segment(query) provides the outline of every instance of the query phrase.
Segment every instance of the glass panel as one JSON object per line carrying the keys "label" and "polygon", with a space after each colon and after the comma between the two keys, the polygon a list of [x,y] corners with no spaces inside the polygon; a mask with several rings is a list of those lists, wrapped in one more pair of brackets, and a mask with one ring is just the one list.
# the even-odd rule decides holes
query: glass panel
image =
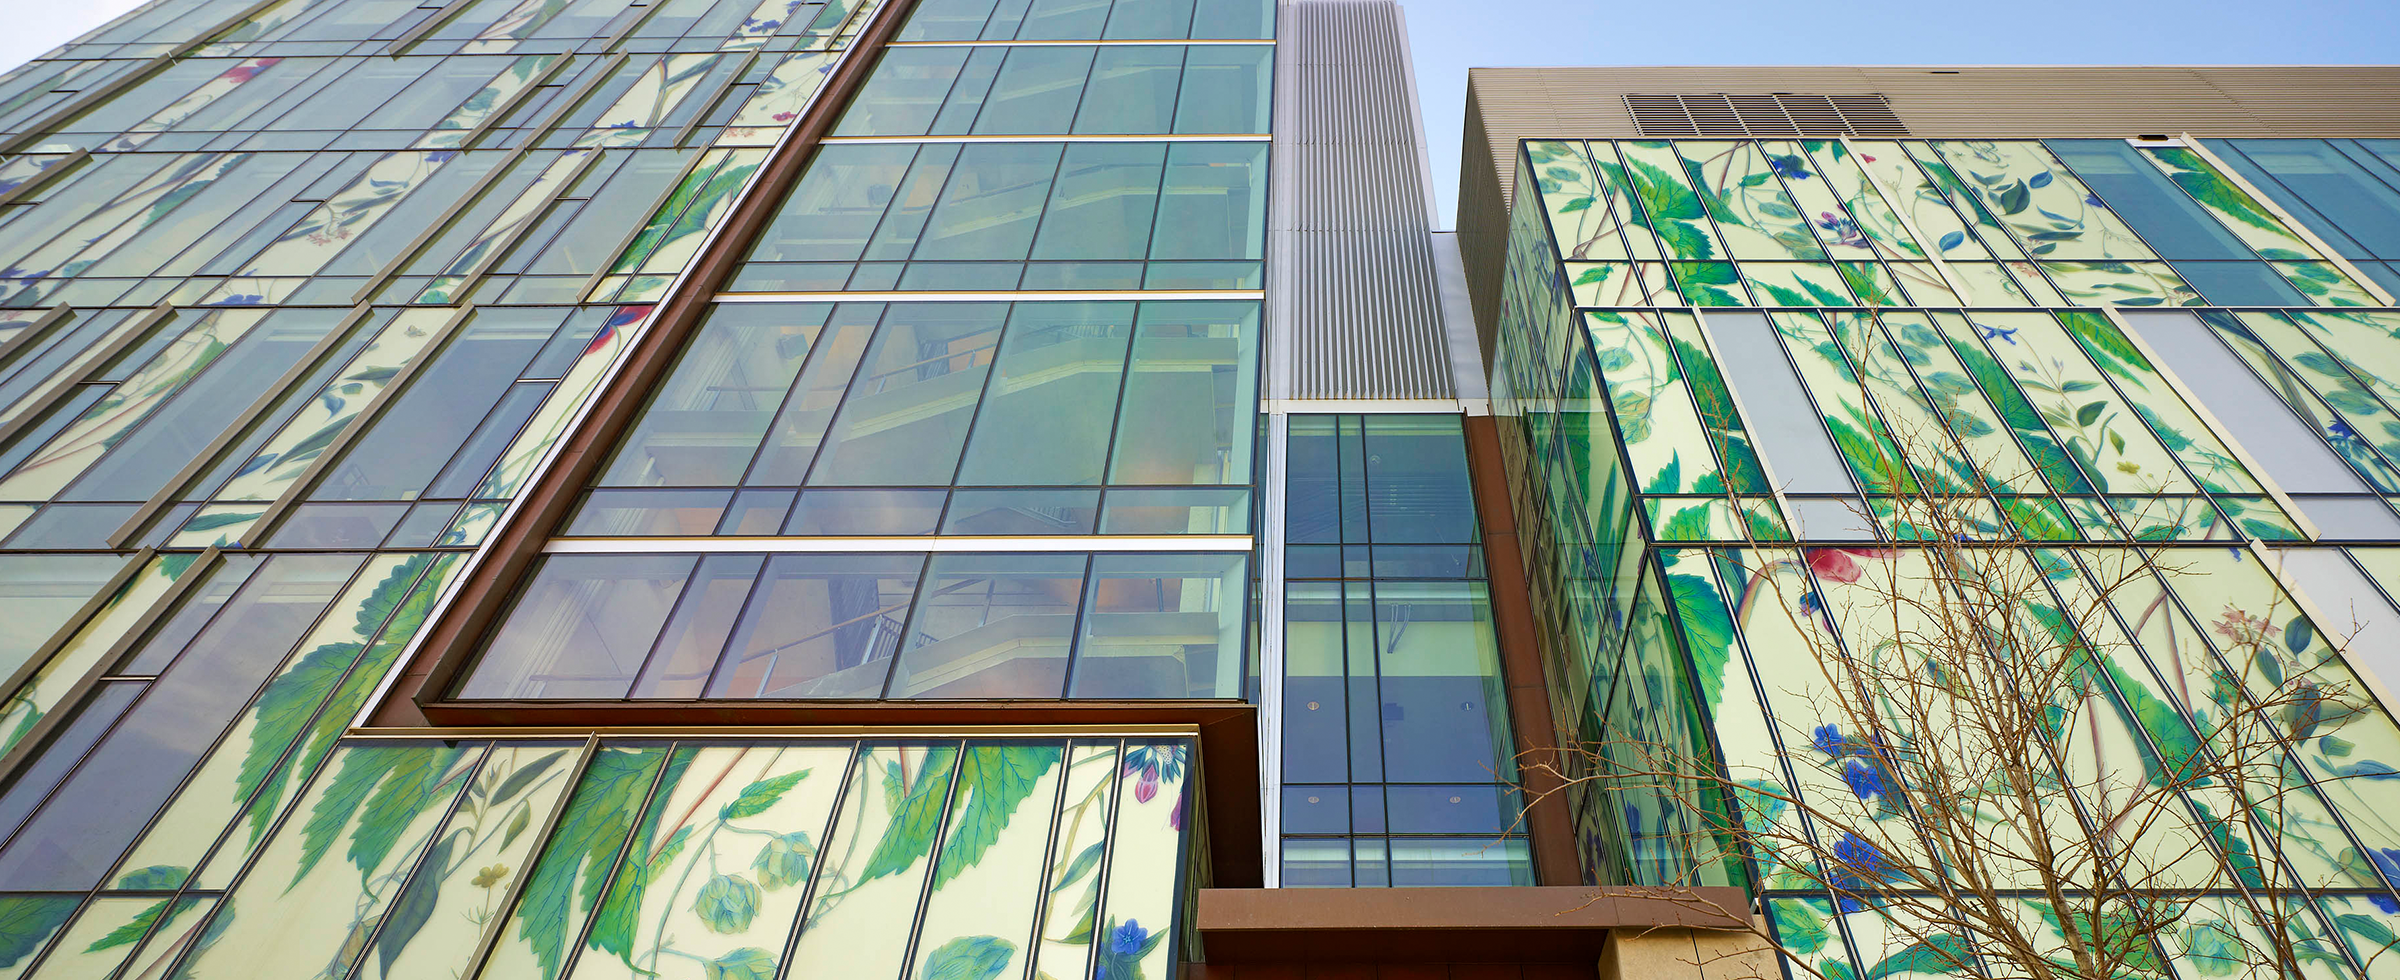
{"label": "glass panel", "polygon": [[1384,583],[1375,586],[1377,648],[1376,661],[1381,682],[1382,736],[1388,778],[1394,781],[1479,781],[1512,776],[1514,763],[1488,597],[1483,583]]}
{"label": "glass panel", "polygon": [[706,693],[711,698],[753,698],[874,697],[880,695],[912,601],[916,596],[923,559],[920,555],[841,556],[781,555],[772,559],[728,645]]}
{"label": "glass panel", "polygon": [[411,500],[417,498],[508,392],[526,366],[561,326],[558,311],[541,309],[484,309],[475,313],[436,356],[326,474],[311,496],[320,500]]}
{"label": "glass panel", "polygon": [[930,589],[920,602],[905,635],[909,642],[890,690],[894,697],[1060,697],[1064,689],[1068,648],[1083,590],[1085,555],[996,556],[939,555],[926,575]]}
{"label": "glass panel", "polygon": [[546,557],[456,693],[460,698],[623,698],[695,567],[696,559],[685,555],[561,555]]}
{"label": "glass panel", "polygon": [[833,308],[824,304],[783,305],[745,304],[716,306],[676,366],[659,388],[597,483],[604,486],[720,486],[738,483]]}
{"label": "glass panel", "polygon": [[1080,698],[1229,698],[1241,695],[1245,598],[1249,589],[1246,556],[1104,556],[1095,556],[1068,696]]}
{"label": "glass panel", "polygon": [[1250,303],[1145,303],[1140,312],[1117,426],[1120,431],[1143,433],[1142,438],[1118,440],[1109,472],[1109,482],[1127,484],[1247,484],[1251,479],[1257,355],[1258,305]]}
{"label": "glass panel", "polygon": [[680,774],[690,763],[686,752],[670,762],[666,748],[617,746],[600,748],[591,759],[525,883],[523,897],[501,931],[496,949],[479,976],[488,978],[519,977],[556,978],[568,953],[567,945],[583,934],[653,785],[664,769]]}
{"label": "glass panel", "polygon": [[957,481],[961,485],[1079,485],[1099,483],[1105,461],[1127,349],[1134,330],[1133,304],[1027,304],[1014,307]]}
{"label": "glass panel", "polygon": [[994,304],[919,304],[892,306],[846,396],[809,483],[813,485],[917,485],[949,483],[997,345],[1005,306]]}
{"label": "glass panel", "polygon": [[879,746],[864,751],[853,769],[852,784],[844,795],[823,852],[829,855],[821,877],[844,885],[812,895],[786,968],[794,976],[898,976],[907,945],[898,941],[860,942],[858,937],[885,935],[898,923],[913,921],[934,861],[930,860],[960,753],[953,745],[929,747]]}

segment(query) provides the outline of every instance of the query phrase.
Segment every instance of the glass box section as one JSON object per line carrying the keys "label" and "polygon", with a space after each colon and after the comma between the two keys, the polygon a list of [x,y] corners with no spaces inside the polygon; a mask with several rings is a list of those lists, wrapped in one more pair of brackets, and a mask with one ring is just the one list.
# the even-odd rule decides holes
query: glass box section
{"label": "glass box section", "polygon": [[719,304],[658,390],[562,533],[597,537],[1188,534],[1247,534],[1256,393],[1258,303],[1155,302]]}
{"label": "glass box section", "polygon": [[850,554],[552,554],[543,560],[454,693],[462,700],[767,699],[1206,699],[1239,697],[1246,678],[1248,554],[996,554],[947,552]]}
{"label": "glass box section", "polygon": [[1460,417],[1417,415],[1294,415],[1290,422],[1285,555],[1282,800],[1282,884],[1288,887],[1531,885],[1531,855],[1517,818],[1522,809],[1508,709]]}

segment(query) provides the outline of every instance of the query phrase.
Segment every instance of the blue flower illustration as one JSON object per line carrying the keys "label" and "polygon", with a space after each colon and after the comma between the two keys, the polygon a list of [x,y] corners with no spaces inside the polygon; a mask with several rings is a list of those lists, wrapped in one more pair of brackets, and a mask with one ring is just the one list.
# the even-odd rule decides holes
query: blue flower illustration
{"label": "blue flower illustration", "polygon": [[1990,340],[2001,340],[2013,345],[2018,345],[2018,341],[2014,336],[2018,328],[2003,328],[1977,322],[1974,324],[1981,332],[1983,339]]}
{"label": "blue flower illustration", "polygon": [[1820,752],[1837,759],[1847,754],[1847,742],[1835,724],[1825,724],[1817,727],[1812,733],[1812,745]]}
{"label": "blue flower illustration", "polygon": [[1871,245],[1855,223],[1848,218],[1828,212],[1821,212],[1815,224],[1833,234],[1841,245],[1857,248],[1867,248]]}
{"label": "blue flower illustration", "polygon": [[1844,780],[1856,796],[1863,800],[1871,800],[1888,794],[1888,787],[1881,771],[1861,760],[1853,758],[1849,761],[1842,774]]}
{"label": "blue flower illustration", "polygon": [[1789,180],[1808,180],[1812,175],[1805,167],[1802,160],[1796,156],[1784,155],[1768,156],[1769,167],[1778,175]]}
{"label": "blue flower illustration", "polygon": [[1138,920],[1128,919],[1110,934],[1110,947],[1112,952],[1121,956],[1132,955],[1138,952],[1149,938],[1149,931],[1139,925]]}
{"label": "blue flower illustration", "polygon": [[1890,860],[1879,849],[1854,833],[1845,833],[1834,849],[1832,867],[1826,868],[1826,883],[1840,894],[1841,912],[1860,911],[1864,906],[1852,896],[1873,890],[1892,879],[1894,870]]}
{"label": "blue flower illustration", "polygon": [[[2368,855],[2374,867],[2387,885],[2400,887],[2400,849],[2386,848],[2369,848]],[[2389,895],[2370,896],[2370,901],[2379,909],[2388,914],[2400,914],[2400,901],[2396,901]]]}

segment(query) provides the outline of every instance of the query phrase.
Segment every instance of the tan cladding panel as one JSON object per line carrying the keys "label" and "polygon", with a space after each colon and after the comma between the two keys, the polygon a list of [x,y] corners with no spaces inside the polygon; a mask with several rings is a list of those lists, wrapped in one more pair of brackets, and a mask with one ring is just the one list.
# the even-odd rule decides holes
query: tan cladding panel
{"label": "tan cladding panel", "polygon": [[1622,67],[1479,68],[1470,70],[1456,222],[1486,356],[1514,175],[1514,146],[1522,138],[1642,138],[1623,96],[1732,94],[1883,95],[1912,136],[1922,138],[2125,136],[2186,133],[2215,137],[2331,136],[2400,137],[2400,66],[2077,67],[2047,66],[1693,67]]}

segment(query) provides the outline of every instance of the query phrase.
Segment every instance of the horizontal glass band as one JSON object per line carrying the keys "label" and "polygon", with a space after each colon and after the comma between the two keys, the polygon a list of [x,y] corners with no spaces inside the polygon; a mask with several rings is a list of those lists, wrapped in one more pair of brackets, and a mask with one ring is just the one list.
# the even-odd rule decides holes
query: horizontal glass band
{"label": "horizontal glass band", "polygon": [[1250,535],[1181,535],[1177,536],[1038,536],[806,537],[586,538],[553,540],[542,548],[546,554],[587,554],[639,552],[716,553],[965,552],[1247,552],[1256,546]]}

